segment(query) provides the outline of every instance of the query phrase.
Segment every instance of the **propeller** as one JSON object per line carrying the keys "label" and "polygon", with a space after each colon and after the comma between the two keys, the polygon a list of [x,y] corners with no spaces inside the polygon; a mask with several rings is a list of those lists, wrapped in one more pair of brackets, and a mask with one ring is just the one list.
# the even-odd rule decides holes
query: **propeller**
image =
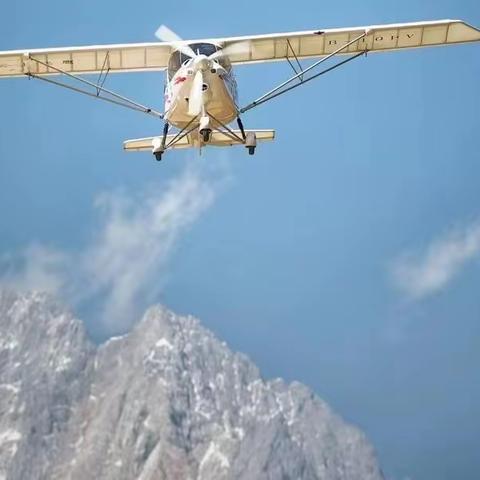
{"label": "propeller", "polygon": [[170,43],[179,51],[187,56],[192,58],[197,57],[195,53],[191,48],[191,47],[184,43],[182,39],[174,32],[164,25],[161,25],[155,33],[155,36],[162,41]]}
{"label": "propeller", "polygon": [[241,54],[248,53],[251,47],[251,43],[248,41],[243,41],[241,42],[236,42],[226,46],[226,47],[213,53],[213,54],[208,57],[211,61],[221,57]]}
{"label": "propeller", "polygon": [[[197,55],[189,45],[185,44],[182,38],[166,26],[162,24],[155,33],[155,36],[161,41],[169,43],[188,57],[195,58]],[[248,41],[240,41],[231,44],[222,49],[215,52],[208,57],[209,60],[214,60],[223,56],[235,55],[249,52],[252,44]]]}

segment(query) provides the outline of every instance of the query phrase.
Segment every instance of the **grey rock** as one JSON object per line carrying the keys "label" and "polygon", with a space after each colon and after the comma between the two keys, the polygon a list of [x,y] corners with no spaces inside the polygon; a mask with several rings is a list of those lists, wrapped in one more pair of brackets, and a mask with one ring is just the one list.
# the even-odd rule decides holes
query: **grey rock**
{"label": "grey rock", "polygon": [[378,480],[383,478],[371,446],[361,431],[346,424],[306,387],[298,383],[286,384],[281,380],[264,381],[253,363],[244,355],[232,352],[194,318],[178,316],[160,306],[152,307],[129,334],[112,339],[98,347],[89,341],[82,323],[47,295],[38,293],[21,294],[0,290],[0,480],[72,479],[205,480],[240,479],[277,480]]}

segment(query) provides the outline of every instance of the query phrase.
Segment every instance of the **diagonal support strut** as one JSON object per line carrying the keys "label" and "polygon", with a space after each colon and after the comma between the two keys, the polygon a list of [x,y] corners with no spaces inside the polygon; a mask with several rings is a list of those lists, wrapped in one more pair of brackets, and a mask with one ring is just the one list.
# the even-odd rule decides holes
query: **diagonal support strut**
{"label": "diagonal support strut", "polygon": [[[365,50],[341,62],[306,79],[304,77],[305,73],[306,73],[349,48],[353,44],[359,41],[367,36],[369,32],[367,30],[361,35],[335,50],[335,51],[306,68],[302,70],[279,85],[239,110],[239,113],[243,113],[270,100],[306,83],[347,63],[352,60],[364,55],[369,51]],[[296,79],[300,79],[300,82],[288,87],[288,85]]]}
{"label": "diagonal support strut", "polygon": [[[55,80],[30,72],[26,73],[27,77],[38,79],[82,94],[137,111],[162,119],[164,118],[164,114],[110,90],[103,87],[105,76],[102,83],[95,83],[42,61],[28,54],[28,59],[46,67],[56,72],[94,89],[94,92],[90,91],[62,82]],[[102,82],[102,77],[98,80]],[[99,94],[104,92],[104,96]]]}

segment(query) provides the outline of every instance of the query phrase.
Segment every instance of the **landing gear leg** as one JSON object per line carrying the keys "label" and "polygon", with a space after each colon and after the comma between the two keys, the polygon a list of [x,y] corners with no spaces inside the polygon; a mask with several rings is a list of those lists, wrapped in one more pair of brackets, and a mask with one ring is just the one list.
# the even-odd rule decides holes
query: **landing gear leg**
{"label": "landing gear leg", "polygon": [[243,139],[246,140],[246,136],[244,128],[243,123],[240,117],[237,117],[237,123],[242,135]]}
{"label": "landing gear leg", "polygon": [[167,122],[165,122],[163,131],[163,135],[162,140],[161,147],[163,151],[165,150],[165,146],[168,132],[169,128],[169,123]]}
{"label": "landing gear leg", "polygon": [[243,123],[240,117],[237,117],[237,123],[240,130],[247,149],[249,155],[254,155],[256,148],[256,136],[255,132],[250,132],[246,133],[244,128]]}
{"label": "landing gear leg", "polygon": [[169,126],[168,122],[165,122],[163,130],[163,134],[161,144],[159,148],[153,152],[156,160],[160,161],[162,160],[162,156],[165,150],[166,140],[169,128]]}

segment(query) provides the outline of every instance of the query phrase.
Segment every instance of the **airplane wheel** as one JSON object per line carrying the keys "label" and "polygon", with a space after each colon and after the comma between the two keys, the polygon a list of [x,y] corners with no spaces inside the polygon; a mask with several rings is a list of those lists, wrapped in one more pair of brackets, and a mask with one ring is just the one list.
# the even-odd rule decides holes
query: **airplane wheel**
{"label": "airplane wheel", "polygon": [[206,143],[210,142],[212,131],[211,129],[204,129],[199,133],[201,133],[203,141]]}
{"label": "airplane wheel", "polygon": [[162,156],[163,152],[158,152],[154,154],[155,156],[155,158],[158,162],[162,160]]}
{"label": "airplane wheel", "polygon": [[255,153],[256,145],[257,145],[256,136],[255,132],[247,132],[246,135],[245,142],[245,146],[248,150],[249,155],[253,155]]}

